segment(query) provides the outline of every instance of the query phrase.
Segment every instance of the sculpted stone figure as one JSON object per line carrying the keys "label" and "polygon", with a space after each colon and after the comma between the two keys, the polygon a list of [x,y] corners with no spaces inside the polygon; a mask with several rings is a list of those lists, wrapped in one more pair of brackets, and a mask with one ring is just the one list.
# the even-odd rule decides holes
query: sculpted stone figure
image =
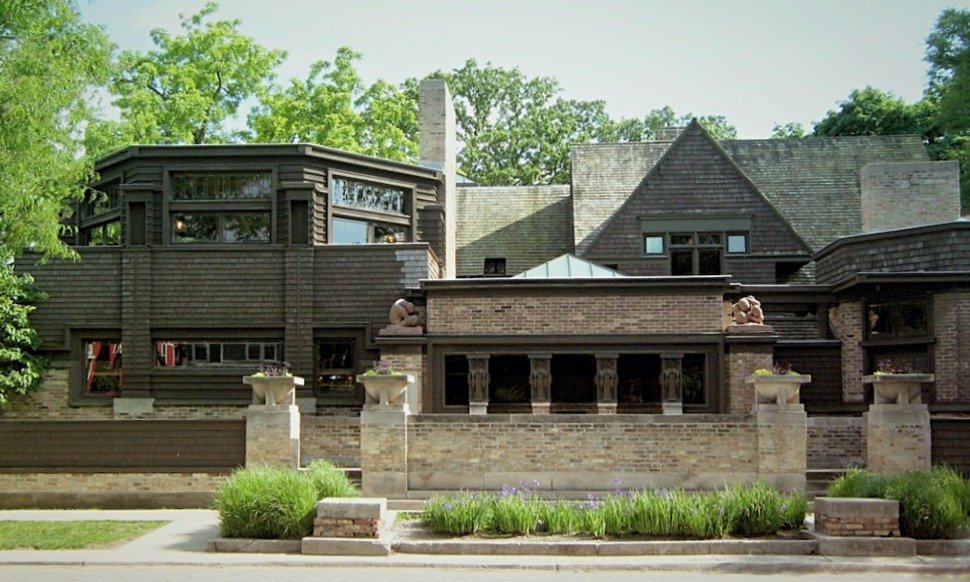
{"label": "sculpted stone figure", "polygon": [[764,314],[761,307],[761,303],[754,297],[750,295],[741,299],[736,303],[732,305],[732,319],[735,324],[764,325]]}
{"label": "sculpted stone figure", "polygon": [[423,329],[419,325],[419,316],[416,308],[413,303],[401,298],[394,302],[389,311],[389,325],[380,330],[380,335],[419,335],[423,333]]}
{"label": "sculpted stone figure", "polygon": [[418,325],[418,318],[417,311],[413,303],[401,298],[396,301],[391,307],[389,313],[389,322],[393,325],[399,325],[405,327],[414,327]]}
{"label": "sculpted stone figure", "polygon": [[662,358],[662,369],[660,381],[662,392],[662,397],[664,402],[677,402],[682,400],[682,368],[680,358]]}

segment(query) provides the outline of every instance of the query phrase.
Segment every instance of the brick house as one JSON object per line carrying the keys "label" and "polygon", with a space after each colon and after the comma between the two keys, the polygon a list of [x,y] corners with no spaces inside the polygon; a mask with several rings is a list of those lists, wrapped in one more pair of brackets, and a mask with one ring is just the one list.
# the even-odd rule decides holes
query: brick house
{"label": "brick house", "polygon": [[[886,136],[784,140],[713,140],[696,121],[651,143],[574,145],[570,185],[513,187],[456,186],[454,116],[445,85],[432,82],[421,87],[421,164],[403,164],[307,144],[191,146],[132,146],[98,161],[100,180],[72,218],[80,261],[20,262],[48,295],[32,317],[54,366],[42,391],[10,402],[0,414],[0,439],[15,442],[68,429],[90,454],[64,455],[58,439],[40,440],[33,461],[5,446],[0,468],[88,470],[107,464],[125,471],[186,471],[239,464],[240,423],[251,395],[239,377],[259,366],[286,360],[307,381],[299,396],[305,458],[326,457],[351,466],[360,461],[358,416],[363,397],[355,376],[381,356],[418,377],[409,399],[413,413],[420,415],[663,414],[671,403],[688,415],[749,415],[754,400],[743,377],[780,359],[814,378],[801,392],[809,418],[809,467],[859,465],[861,430],[857,418],[871,398],[860,378],[886,359],[936,374],[923,393],[933,413],[938,458],[970,465],[951,433],[969,430],[956,416],[970,412],[970,224],[960,219],[958,169],[955,162],[931,162],[917,136]],[[742,333],[729,327],[730,304],[749,294],[762,300],[768,325],[757,333]],[[415,302],[421,317],[421,334],[382,334],[389,306],[400,296]],[[140,451],[159,434],[184,434],[191,429],[224,448],[182,450],[177,442],[156,457]],[[148,421],[158,434],[127,433],[124,447],[53,420],[78,423],[100,420],[102,433]]]}

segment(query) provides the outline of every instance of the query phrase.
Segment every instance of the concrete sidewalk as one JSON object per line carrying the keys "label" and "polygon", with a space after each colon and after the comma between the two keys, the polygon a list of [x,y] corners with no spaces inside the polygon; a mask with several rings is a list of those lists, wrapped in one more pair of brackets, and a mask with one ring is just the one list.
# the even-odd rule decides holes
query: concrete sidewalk
{"label": "concrete sidewalk", "polygon": [[880,558],[839,558],[823,556],[735,555],[582,557],[522,555],[518,556],[395,554],[385,557],[336,557],[293,554],[260,554],[218,553],[205,551],[209,542],[219,537],[218,516],[213,510],[0,510],[0,520],[41,520],[58,521],[100,519],[115,520],[163,520],[172,522],[129,543],[114,548],[83,550],[18,550],[0,551],[0,565],[96,565],[109,566],[144,565],[342,567],[403,567],[460,569],[467,568],[489,568],[547,570],[699,571],[762,574],[779,573],[854,573],[877,572],[967,575],[970,571],[970,556],[948,557]]}

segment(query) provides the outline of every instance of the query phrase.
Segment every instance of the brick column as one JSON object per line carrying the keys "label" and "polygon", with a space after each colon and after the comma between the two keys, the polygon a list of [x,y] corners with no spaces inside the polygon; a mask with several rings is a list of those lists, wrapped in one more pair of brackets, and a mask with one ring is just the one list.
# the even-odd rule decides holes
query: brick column
{"label": "brick column", "polygon": [[410,375],[415,379],[409,383],[407,390],[407,403],[412,413],[420,413],[422,409],[422,395],[424,358],[422,345],[413,343],[386,345],[382,343],[380,350],[382,360],[389,362],[392,368],[400,373]]}
{"label": "brick column", "polygon": [[970,293],[951,292],[933,295],[933,324],[936,340],[933,352],[934,356],[935,394],[938,402],[958,402],[970,399]]}
{"label": "brick column", "polygon": [[490,377],[488,369],[489,355],[485,354],[470,354],[467,356],[469,367],[468,377],[469,395],[469,414],[474,415],[482,415],[487,414],[488,403],[489,399],[489,389]]}
{"label": "brick column", "polygon": [[300,415],[298,407],[292,404],[280,405],[269,405],[255,404],[248,407],[246,427],[246,466],[265,465],[280,465],[295,468],[299,468],[300,452]]}
{"label": "brick column", "polygon": [[863,309],[861,301],[842,303],[830,309],[829,314],[832,330],[836,338],[841,341],[842,376],[843,398],[844,403],[862,403],[864,399],[864,390],[861,378],[864,373],[863,351],[860,343],[863,332]]}
{"label": "brick column", "polygon": [[732,414],[748,414],[753,412],[756,401],[754,386],[745,382],[746,378],[760,368],[772,369],[773,363],[773,346],[777,338],[770,326],[764,326],[760,329],[752,327],[741,333],[729,333],[735,326],[731,326],[725,340],[727,344],[726,363],[725,367],[727,392],[724,404],[725,412]]}
{"label": "brick column", "polygon": [[868,411],[864,415],[867,433],[867,468],[877,473],[888,474],[898,474],[915,469],[928,469],[931,465],[931,449],[930,416],[926,404],[916,403],[914,404],[871,404]]}
{"label": "brick column", "polygon": [[802,404],[757,404],[758,442],[758,477],[773,484],[783,491],[805,491],[806,485],[807,455],[807,417]]}
{"label": "brick column", "polygon": [[617,405],[618,381],[617,364],[618,354],[611,353],[609,354],[596,354],[597,371],[595,379],[595,384],[597,391],[597,412],[600,414],[616,414]]}
{"label": "brick column", "polygon": [[551,354],[530,354],[530,375],[531,405],[533,414],[549,414],[551,407]]}
{"label": "brick column", "polygon": [[376,407],[361,411],[360,424],[360,448],[362,483],[362,491],[365,496],[403,499],[407,497],[408,484],[407,467],[408,439],[407,422],[408,410],[395,410],[388,408]]}

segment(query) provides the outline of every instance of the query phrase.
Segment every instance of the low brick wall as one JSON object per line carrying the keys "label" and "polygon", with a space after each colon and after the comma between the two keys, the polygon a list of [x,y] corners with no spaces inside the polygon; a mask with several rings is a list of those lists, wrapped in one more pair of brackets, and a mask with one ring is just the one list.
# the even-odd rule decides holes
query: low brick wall
{"label": "low brick wall", "polygon": [[845,537],[900,537],[899,520],[899,503],[893,500],[819,497],[815,499],[815,532],[825,535]]}
{"label": "low brick wall", "polygon": [[864,467],[866,463],[865,423],[862,417],[838,416],[840,417],[809,417],[807,429],[808,438],[807,447],[807,465],[809,469],[842,469],[854,467]]}
{"label": "low brick wall", "polygon": [[313,537],[343,538],[379,538],[381,530],[381,524],[386,514],[386,499],[378,498],[358,498],[354,499],[338,498],[330,498],[319,501],[317,508],[317,514],[314,519]]}
{"label": "low brick wall", "polygon": [[306,465],[313,460],[320,459],[328,460],[341,467],[360,467],[360,418],[356,416],[327,416],[301,415],[301,464]]}
{"label": "low brick wall", "polygon": [[408,489],[414,490],[500,489],[504,485],[515,485],[521,481],[543,490],[568,491],[612,490],[616,488],[673,487],[708,489],[758,478],[758,426],[754,416],[692,415],[676,416],[620,414],[615,416],[532,415],[413,415],[408,420]]}
{"label": "low brick wall", "polygon": [[211,507],[214,493],[227,479],[228,474],[216,473],[6,473],[0,474],[0,508],[24,507],[72,508],[79,507],[123,508]]}

